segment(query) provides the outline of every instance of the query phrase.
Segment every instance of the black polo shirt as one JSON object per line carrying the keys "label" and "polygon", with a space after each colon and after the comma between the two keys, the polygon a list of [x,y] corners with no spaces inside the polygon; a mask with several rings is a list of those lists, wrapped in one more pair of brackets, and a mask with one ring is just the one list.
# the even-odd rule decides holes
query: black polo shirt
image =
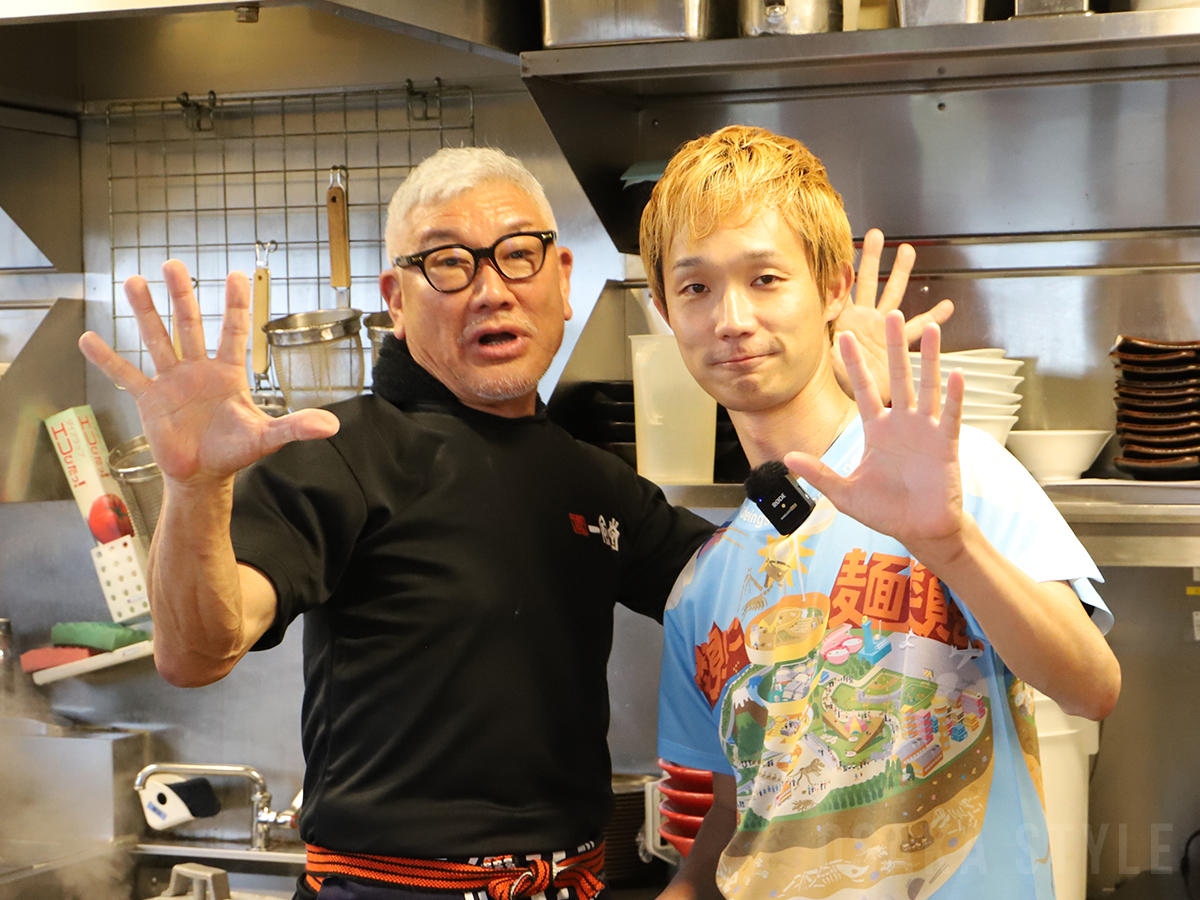
{"label": "black polo shirt", "polygon": [[342,426],[331,439],[291,444],[247,470],[237,483],[233,525],[235,555],[270,578],[278,594],[278,618],[255,649],[276,645],[293,618],[304,614],[305,691],[302,744],[307,762],[301,836],[308,842],[338,850],[422,857],[467,856],[570,848],[602,832],[611,807],[606,668],[616,602],[658,619],[677,574],[713,526],[666,503],[660,491],[611,454],[574,440],[539,412],[512,420],[468,409],[414,363],[401,343],[390,341],[375,375],[375,394],[331,406]]}

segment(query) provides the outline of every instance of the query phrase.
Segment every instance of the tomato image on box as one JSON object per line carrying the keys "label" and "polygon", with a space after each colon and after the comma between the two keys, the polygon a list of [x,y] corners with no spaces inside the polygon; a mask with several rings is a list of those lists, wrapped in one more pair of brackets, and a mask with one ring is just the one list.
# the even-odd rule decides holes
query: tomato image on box
{"label": "tomato image on box", "polygon": [[132,536],[134,532],[133,522],[123,499],[116,494],[106,493],[94,501],[87,517],[87,522],[93,536],[101,543],[107,543],[123,536]]}

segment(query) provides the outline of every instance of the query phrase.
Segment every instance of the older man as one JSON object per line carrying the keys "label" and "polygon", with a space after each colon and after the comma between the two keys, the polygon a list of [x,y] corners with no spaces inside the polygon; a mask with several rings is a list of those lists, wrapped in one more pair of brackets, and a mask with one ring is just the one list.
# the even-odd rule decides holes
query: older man
{"label": "older man", "polygon": [[[492,149],[443,150],[417,167],[397,192],[389,211],[388,252],[395,265],[379,278],[400,339],[384,347],[369,396],[272,420],[251,403],[245,374],[248,286],[244,274],[230,275],[221,341],[214,360],[206,356],[199,315],[184,266],[172,261],[163,268],[175,308],[181,354],[177,356],[141,277],[125,288],[158,375],[148,378],[89,333],[80,343],[85,355],[136,398],[145,433],[164,476],[164,504],[151,552],[150,586],[158,666],[175,685],[203,685],[225,676],[248,650],[275,645],[296,616],[305,617],[305,798],[300,831],[311,850],[298,897],[395,897],[409,893],[592,896],[601,888],[602,834],[611,803],[606,670],[616,601],[658,619],[674,578],[712,526],[667,504],[658,490],[611,455],[575,441],[547,420],[535,389],[561,342],[569,307],[570,251],[557,245],[554,218],[540,186],[519,162]],[[874,323],[874,276],[862,314]]]}

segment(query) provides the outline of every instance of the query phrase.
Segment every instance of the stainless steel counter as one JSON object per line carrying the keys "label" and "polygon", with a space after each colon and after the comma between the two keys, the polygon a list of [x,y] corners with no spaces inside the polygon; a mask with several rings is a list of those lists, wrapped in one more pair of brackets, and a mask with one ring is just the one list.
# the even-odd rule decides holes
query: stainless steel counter
{"label": "stainless steel counter", "polygon": [[126,865],[128,846],[121,842],[58,843],[16,840],[0,840],[0,900],[26,900],[31,897],[40,900],[65,900],[70,896],[63,885],[85,885],[101,891],[119,877]]}
{"label": "stainless steel counter", "polygon": [[[1167,567],[1200,567],[1200,482],[1143,482],[1094,479],[1046,486],[1047,493],[1099,566]],[[733,510],[746,498],[740,484],[713,484],[709,485],[664,485],[663,492],[672,503],[702,510]]]}

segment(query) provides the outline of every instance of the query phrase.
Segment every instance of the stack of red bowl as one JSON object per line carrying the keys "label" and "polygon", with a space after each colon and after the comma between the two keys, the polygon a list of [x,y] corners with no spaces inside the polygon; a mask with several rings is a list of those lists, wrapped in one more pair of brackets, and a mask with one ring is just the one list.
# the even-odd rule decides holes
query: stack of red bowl
{"label": "stack of red bowl", "polygon": [[713,802],[712,772],[680,766],[660,758],[658,763],[667,776],[657,785],[664,798],[658,807],[663,820],[658,833],[684,856],[688,854],[704,817]]}

